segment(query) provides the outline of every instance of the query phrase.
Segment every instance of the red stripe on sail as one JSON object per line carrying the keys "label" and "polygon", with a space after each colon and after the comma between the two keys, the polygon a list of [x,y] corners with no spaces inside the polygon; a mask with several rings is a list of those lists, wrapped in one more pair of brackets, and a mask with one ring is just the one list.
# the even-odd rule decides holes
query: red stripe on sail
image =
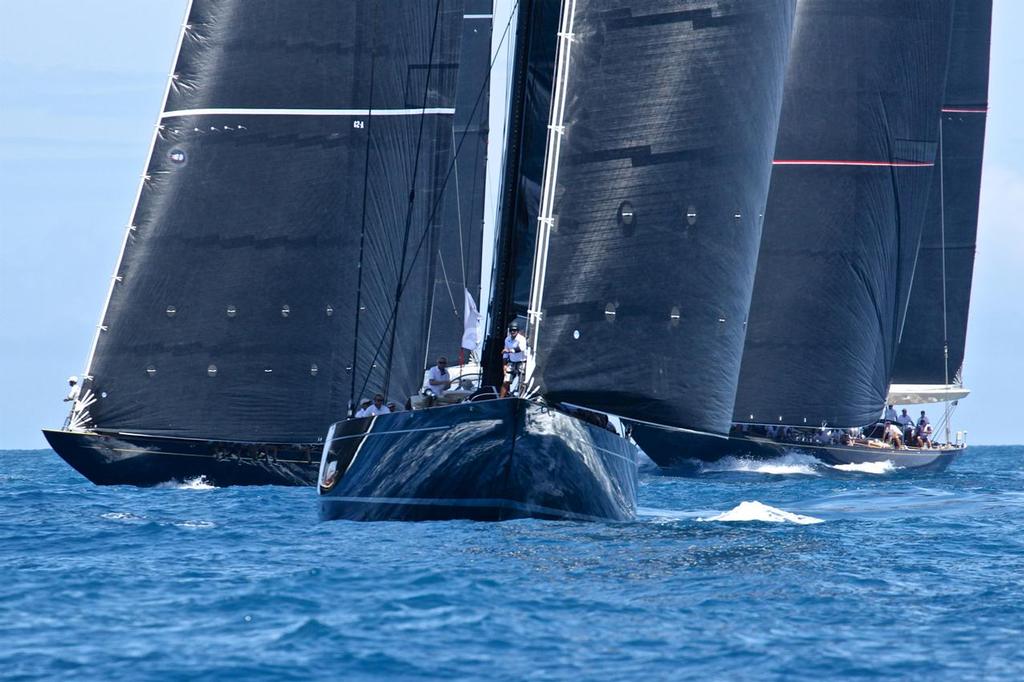
{"label": "red stripe on sail", "polygon": [[890,161],[864,161],[842,160],[774,160],[772,165],[825,166],[848,166],[871,167],[932,167],[936,164],[932,162]]}

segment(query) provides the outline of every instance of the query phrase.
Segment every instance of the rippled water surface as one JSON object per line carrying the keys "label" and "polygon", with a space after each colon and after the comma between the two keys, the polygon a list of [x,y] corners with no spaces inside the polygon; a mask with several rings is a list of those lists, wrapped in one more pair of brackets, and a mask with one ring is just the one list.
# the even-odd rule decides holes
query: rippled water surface
{"label": "rippled water surface", "polygon": [[820,680],[839,677],[895,677],[915,679],[1024,679],[1024,447],[976,447],[944,474],[835,470],[795,454],[768,464],[729,460],[688,479],[643,475],[640,521],[616,525],[541,522],[384,524],[318,523],[313,489],[267,488],[214,489],[197,482],[146,489],[92,486],[48,451],[0,452],[0,678],[129,680],[316,679],[753,679]]}

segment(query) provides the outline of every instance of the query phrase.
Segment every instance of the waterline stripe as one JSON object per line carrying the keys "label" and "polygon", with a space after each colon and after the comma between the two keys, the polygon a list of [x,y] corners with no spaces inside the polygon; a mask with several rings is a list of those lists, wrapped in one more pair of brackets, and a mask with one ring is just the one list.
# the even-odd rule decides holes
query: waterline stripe
{"label": "waterline stripe", "polygon": [[372,505],[394,505],[467,507],[509,509],[523,512],[544,514],[569,519],[596,522],[608,522],[609,518],[597,516],[502,498],[424,498],[339,496],[327,494],[321,494],[321,504],[354,503]]}
{"label": "waterline stripe", "polygon": [[162,113],[161,119],[192,116],[223,115],[250,116],[408,116],[431,115],[454,115],[455,108],[374,109],[371,113],[371,109],[271,109],[249,108],[206,108],[170,111]]}

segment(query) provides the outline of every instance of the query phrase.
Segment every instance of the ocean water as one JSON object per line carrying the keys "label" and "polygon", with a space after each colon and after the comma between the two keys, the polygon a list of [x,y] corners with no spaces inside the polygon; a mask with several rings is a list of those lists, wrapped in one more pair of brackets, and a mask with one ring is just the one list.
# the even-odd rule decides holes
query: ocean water
{"label": "ocean water", "polygon": [[609,525],[547,522],[381,524],[319,523],[313,489],[267,488],[215,489],[196,481],[150,489],[92,486],[48,451],[0,452],[0,679],[144,680],[294,680],[333,679],[613,680],[894,678],[927,680],[1024,679],[1024,447],[975,447],[946,473],[915,475],[878,466],[861,471],[835,470],[795,454],[770,463],[726,460],[689,479],[643,474],[639,521]]}

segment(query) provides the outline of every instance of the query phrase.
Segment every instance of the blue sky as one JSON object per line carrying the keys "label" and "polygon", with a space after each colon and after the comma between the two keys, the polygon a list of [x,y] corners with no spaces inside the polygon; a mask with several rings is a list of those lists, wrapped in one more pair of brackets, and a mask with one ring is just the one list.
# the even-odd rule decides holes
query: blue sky
{"label": "blue sky", "polygon": [[[161,102],[186,1],[182,0],[111,0],[83,3],[66,0],[0,0],[0,195],[0,449],[45,447],[38,428],[62,424],[67,375],[81,373],[94,334]],[[995,0],[989,120],[978,249],[965,372],[972,395],[961,404],[956,421],[974,443],[1022,443],[1015,397],[1024,378],[1024,217],[1024,99],[1024,43],[1017,34],[1024,23],[1024,1]]]}

